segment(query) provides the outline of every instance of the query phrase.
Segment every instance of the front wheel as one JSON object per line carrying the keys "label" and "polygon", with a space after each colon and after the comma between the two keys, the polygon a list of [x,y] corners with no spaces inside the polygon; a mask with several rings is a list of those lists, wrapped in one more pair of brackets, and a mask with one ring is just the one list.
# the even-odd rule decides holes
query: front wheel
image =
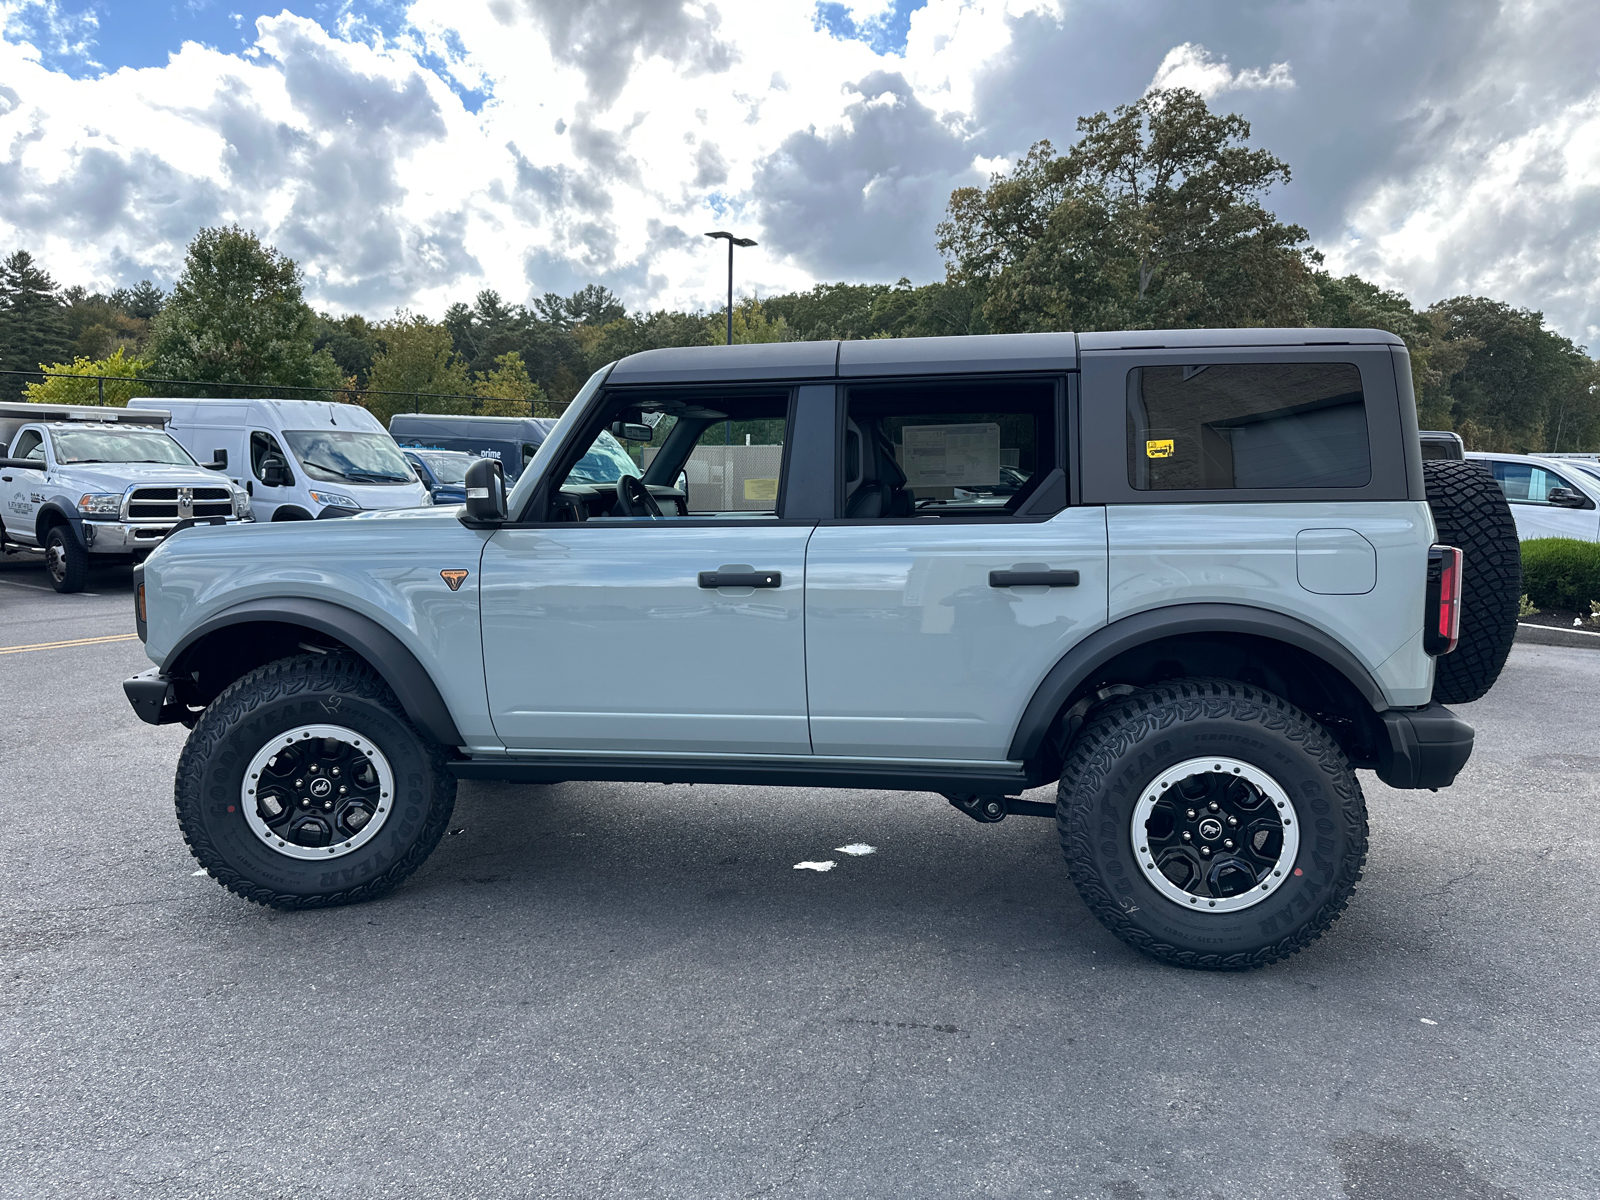
{"label": "front wheel", "polygon": [[269,663],[232,684],[205,710],[187,741],[177,769],[176,805],[180,826],[195,858],[214,878],[245,899],[283,909],[322,907],[372,899],[394,888],[425,860],[441,839],[453,809],[456,785],[441,749],[420,737],[387,685],[361,661],[338,655],[304,655]]}
{"label": "front wheel", "polygon": [[1254,687],[1227,680],[1183,680],[1159,684],[1114,701],[1077,739],[1065,766],[1058,793],[1058,826],[1073,880],[1086,905],[1113,934],[1144,953],[1176,965],[1208,969],[1252,969],[1288,957],[1321,936],[1343,912],[1364,865],[1368,832],[1364,799],[1350,763],[1323,728],[1286,701]]}

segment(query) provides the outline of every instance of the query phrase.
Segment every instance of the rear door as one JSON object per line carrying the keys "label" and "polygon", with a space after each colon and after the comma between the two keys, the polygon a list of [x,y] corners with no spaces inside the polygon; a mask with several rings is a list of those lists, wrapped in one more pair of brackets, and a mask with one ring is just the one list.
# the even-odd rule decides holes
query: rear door
{"label": "rear door", "polygon": [[817,528],[807,552],[806,657],[813,747],[818,755],[981,761],[1003,761],[1026,704],[1046,674],[1071,647],[1105,622],[1107,566],[1105,510],[1068,505],[1066,376],[1002,379],[928,379],[909,384],[846,385],[838,516]]}

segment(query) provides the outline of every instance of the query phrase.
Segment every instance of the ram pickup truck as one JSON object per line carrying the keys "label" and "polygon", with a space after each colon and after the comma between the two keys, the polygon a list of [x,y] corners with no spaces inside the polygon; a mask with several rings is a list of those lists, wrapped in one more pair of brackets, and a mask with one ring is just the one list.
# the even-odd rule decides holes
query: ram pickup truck
{"label": "ram pickup truck", "polygon": [[[1365,863],[1369,829],[1359,770],[1401,789],[1445,788],[1469,759],[1473,730],[1446,705],[1482,696],[1506,661],[1520,588],[1517,536],[1499,486],[1475,463],[1423,460],[1405,345],[1382,330],[1246,330],[1043,334],[664,349],[632,355],[593,375],[508,492],[502,464],[485,458],[468,468],[465,505],[254,529],[186,529],[150,556],[136,581],[137,626],[155,667],[124,685],[141,718],[193,727],[176,772],[177,821],[197,860],[220,883],[252,901],[293,909],[371,899],[400,884],[441,839],[459,780],[710,782],[939,792],[978,823],[1031,815],[1056,819],[1073,884],[1098,919],[1131,945],[1178,966],[1235,969],[1275,962],[1314,941],[1343,911]],[[721,445],[732,421],[783,447],[772,479],[745,479],[738,511],[715,510],[726,489],[672,487],[697,447]],[[603,483],[581,469],[586,454],[614,440],[651,443],[649,463]],[[1025,794],[1053,784],[1053,804]]]}
{"label": "ram pickup truck", "polygon": [[251,520],[250,497],[223,475],[227,459],[202,466],[165,432],[167,413],[101,407],[0,404],[0,531],[0,543],[8,550],[42,550],[49,579],[58,592],[75,592],[83,589],[91,561],[140,561],[181,523],[199,519],[231,524]]}

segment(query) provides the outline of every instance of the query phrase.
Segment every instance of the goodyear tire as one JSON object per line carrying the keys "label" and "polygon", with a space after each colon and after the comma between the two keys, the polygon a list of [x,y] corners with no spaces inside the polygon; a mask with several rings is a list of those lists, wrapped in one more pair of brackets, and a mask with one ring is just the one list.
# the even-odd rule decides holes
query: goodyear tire
{"label": "goodyear tire", "polygon": [[322,907],[371,900],[393,889],[421,864],[440,841],[453,809],[456,786],[441,748],[421,738],[387,685],[364,663],[345,655],[302,655],[266,664],[232,684],[201,714],[179,760],[175,796],[180,829],[197,861],[219,882],[247,900],[282,909]]}
{"label": "goodyear tire", "polygon": [[1465,703],[1486,695],[1502,670],[1514,638],[1522,586],[1519,537],[1504,493],[1490,473],[1475,461],[1424,461],[1427,497],[1440,543],[1457,547],[1464,551],[1462,608],[1459,641],[1454,651],[1437,659],[1433,699],[1444,704]]}
{"label": "goodyear tire", "polygon": [[1364,798],[1351,766],[1327,731],[1286,701],[1252,686],[1225,680],[1190,679],[1159,684],[1114,701],[1081,732],[1069,753],[1058,792],[1057,822],[1071,877],[1087,907],[1117,938],[1157,959],[1182,967],[1229,970],[1259,967],[1290,956],[1322,935],[1342,913],[1363,870],[1368,834]]}

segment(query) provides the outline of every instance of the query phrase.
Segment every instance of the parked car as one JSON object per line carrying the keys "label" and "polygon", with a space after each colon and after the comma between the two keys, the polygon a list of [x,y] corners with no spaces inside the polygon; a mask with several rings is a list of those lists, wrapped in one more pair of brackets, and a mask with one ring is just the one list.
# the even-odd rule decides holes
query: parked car
{"label": "parked car", "polygon": [[[508,483],[513,485],[536,454],[557,421],[546,418],[520,418],[439,414],[398,414],[390,419],[390,433],[404,449],[450,449],[501,463]],[[620,442],[609,433],[601,433],[574,471],[589,482],[612,485],[624,474],[640,475],[641,469]]]}
{"label": "parked car", "polygon": [[403,448],[449,450],[498,461],[503,465],[508,482],[514,483],[555,425],[556,419],[420,413],[416,414],[397,414],[390,419],[389,432]]}
{"label": "parked car", "polygon": [[91,562],[138,561],[162,541],[181,521],[199,518],[236,522],[251,519],[251,504],[246,492],[223,476],[228,458],[220,449],[203,466],[165,431],[167,412],[155,410],[139,412],[88,406],[0,404],[0,546],[43,551],[51,585],[60,593],[81,591]]}
{"label": "parked car", "polygon": [[465,484],[466,472],[472,463],[478,460],[478,456],[456,450],[402,448],[402,452],[428,492],[435,505],[464,503],[466,498]]}
{"label": "parked car", "polygon": [[[501,462],[473,463],[464,505],[241,533],[218,528],[175,539],[149,558],[136,583],[138,629],[154,667],[124,685],[142,719],[192,725],[176,776],[178,822],[201,866],[243,898],[292,910],[370,899],[398,885],[437,845],[450,821],[457,779],[706,782],[938,792],[979,823],[1028,814],[1056,819],[1072,880],[1091,911],[1126,943],[1172,964],[1225,970],[1259,966],[1298,952],[1338,919],[1364,869],[1368,826],[1358,767],[1401,789],[1449,787],[1472,751],[1473,729],[1445,705],[1479,698],[1498,676],[1514,634],[1521,575],[1516,530],[1496,482],[1472,463],[1422,460],[1405,345],[1381,330],[1246,329],[808,342],[650,350],[593,375],[509,492]],[[779,422],[784,454],[765,509],[675,511],[657,498],[702,443],[721,443],[729,421]],[[621,466],[614,442],[660,441],[642,476]],[[584,466],[598,452],[620,472],[599,480]],[[1057,786],[1052,805],[1022,799],[1044,783]]]}
{"label": "parked car", "polygon": [[1567,537],[1585,540],[1600,540],[1600,474],[1595,473],[1595,463],[1581,459],[1553,459],[1540,456],[1471,452],[1466,459],[1486,466],[1505,492],[1520,538]]}
{"label": "parked car", "polygon": [[1463,460],[1465,456],[1464,442],[1460,435],[1450,431],[1420,431],[1420,437],[1422,456],[1425,461]]}
{"label": "parked car", "polygon": [[301,400],[136,399],[129,402],[129,410],[163,408],[171,413],[170,434],[194,454],[205,453],[196,447],[224,447],[234,481],[250,492],[258,522],[284,522],[347,515],[353,511],[424,506],[430,503],[428,493],[377,418],[360,406]]}

